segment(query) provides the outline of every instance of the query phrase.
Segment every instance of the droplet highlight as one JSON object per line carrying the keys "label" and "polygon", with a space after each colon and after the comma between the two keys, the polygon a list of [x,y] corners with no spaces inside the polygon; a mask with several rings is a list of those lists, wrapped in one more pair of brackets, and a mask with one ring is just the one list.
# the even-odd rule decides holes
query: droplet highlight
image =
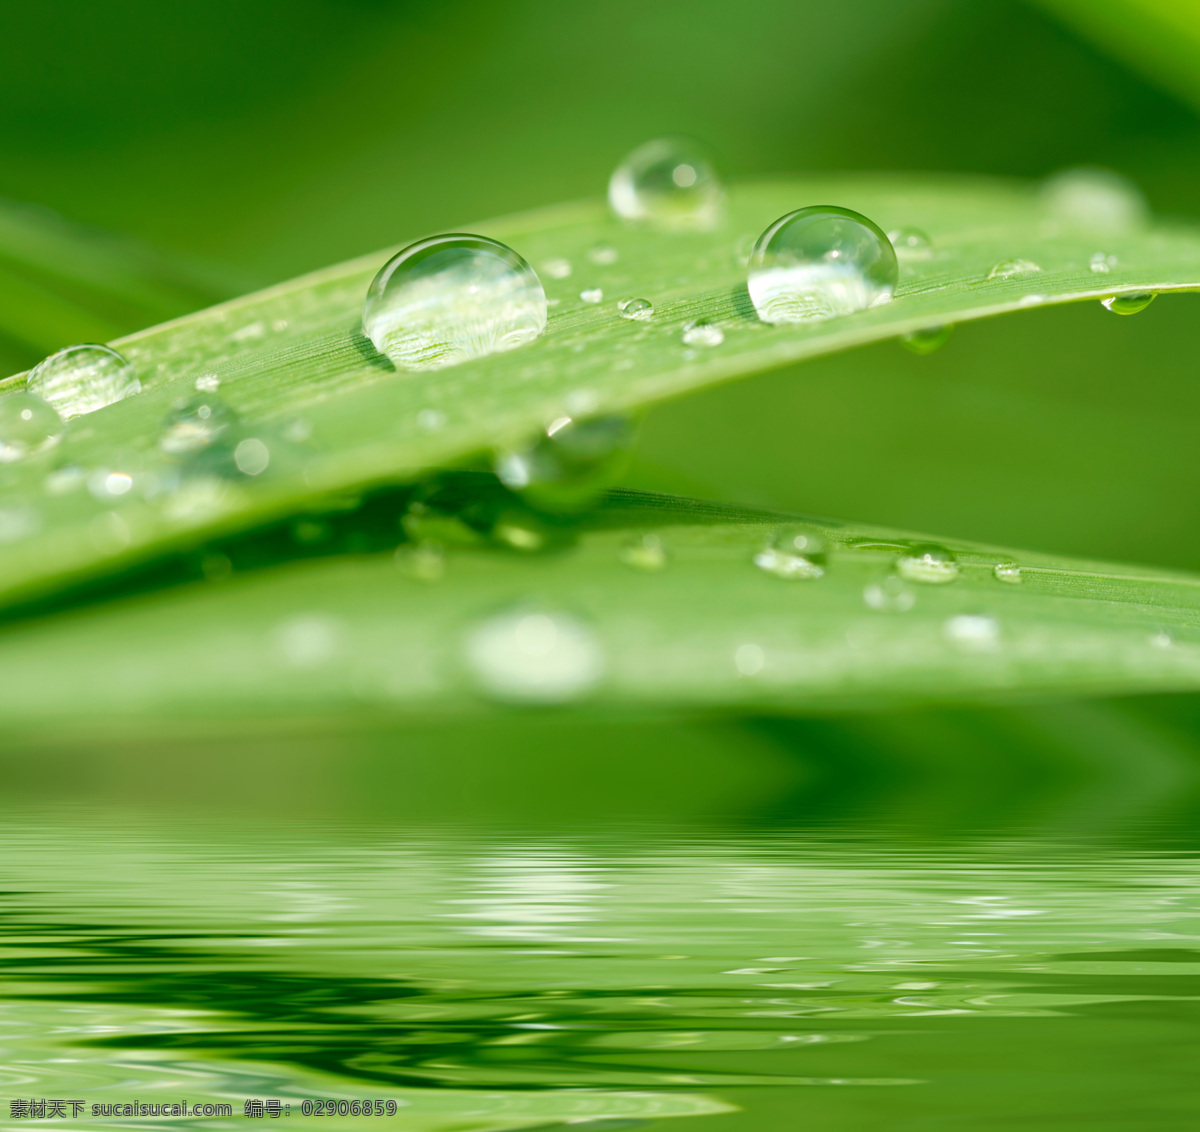
{"label": "droplet highlight", "polygon": [[808,528],[796,526],[790,526],[777,531],[772,537],[767,547],[754,556],[753,562],[759,569],[785,580],[814,580],[823,577],[826,558],[825,542],[819,533]]}
{"label": "droplet highlight", "polygon": [[439,369],[527,345],[544,331],[547,319],[547,299],[537,274],[515,251],[496,241],[475,235],[451,234],[429,238],[410,245],[387,262],[370,285],[362,315],[363,332],[397,367],[418,372]]}
{"label": "droplet highlight", "polygon": [[493,615],[472,629],[465,640],[465,662],[481,691],[501,701],[536,704],[566,703],[582,698],[599,684],[605,670],[604,652],[590,627],[575,617],[561,612],[518,610]]}
{"label": "droplet highlight", "polygon": [[651,302],[643,298],[633,298],[622,302],[619,307],[622,317],[630,320],[649,321],[654,316],[654,308]]}
{"label": "droplet highlight", "polygon": [[1020,584],[1023,580],[1021,568],[1018,564],[1011,562],[1005,562],[994,565],[993,574],[998,581],[1008,584]]}
{"label": "droplet highlight", "polygon": [[1038,264],[1030,260],[1018,258],[1001,261],[990,269],[987,277],[989,280],[1006,279],[1028,274],[1038,273],[1043,270]]}
{"label": "droplet highlight", "polygon": [[104,345],[85,344],[69,347],[47,357],[30,372],[26,381],[26,389],[52,406],[65,421],[106,407],[141,391],[141,384],[127,360],[118,352]]}
{"label": "droplet highlight", "polygon": [[59,438],[63,430],[63,422],[53,407],[39,397],[27,392],[15,392],[0,397],[0,463],[10,463],[51,447]]}
{"label": "droplet highlight", "polygon": [[649,533],[632,537],[618,549],[618,559],[624,564],[634,569],[648,573],[662,571],[668,566],[669,558],[664,542],[658,534]]}
{"label": "droplet highlight", "polygon": [[1118,257],[1114,255],[1101,252],[1093,254],[1089,261],[1089,269],[1094,273],[1108,274],[1118,263]]}
{"label": "droplet highlight", "polygon": [[964,652],[985,652],[994,651],[1000,646],[1000,627],[997,621],[989,616],[973,614],[962,614],[949,618],[943,625],[943,636],[953,645]]}
{"label": "droplet highlight", "polygon": [[1154,300],[1156,296],[1154,293],[1140,293],[1136,294],[1125,294],[1102,299],[1101,303],[1106,309],[1115,314],[1127,316],[1136,314],[1146,309]]}
{"label": "droplet highlight", "polygon": [[699,143],[685,138],[669,137],[649,141],[628,154],[612,174],[608,190],[609,203],[616,215],[629,222],[644,223],[658,228],[703,230],[714,228],[720,219],[723,202],[723,186],[706,149]]}
{"label": "droplet highlight", "polygon": [[702,318],[686,322],[682,331],[682,340],[685,345],[692,347],[711,348],[721,345],[724,341],[724,332],[720,327],[706,319]]}
{"label": "droplet highlight", "polygon": [[954,555],[947,549],[935,544],[919,544],[911,547],[897,559],[896,568],[899,575],[907,580],[924,584],[944,584],[952,582],[958,578],[960,570]]}
{"label": "droplet highlight", "polygon": [[212,446],[228,434],[237,425],[237,417],[233,410],[217,397],[210,394],[181,401],[168,413],[159,442],[159,448],[164,454],[175,457],[192,456]]}
{"label": "droplet highlight", "polygon": [[883,232],[865,216],[836,206],[813,206],[787,214],[768,227],[759,238],[752,255],[748,279],[748,291],[761,320],[770,323],[790,323],[835,318],[864,310],[892,298],[899,275],[895,251]]}

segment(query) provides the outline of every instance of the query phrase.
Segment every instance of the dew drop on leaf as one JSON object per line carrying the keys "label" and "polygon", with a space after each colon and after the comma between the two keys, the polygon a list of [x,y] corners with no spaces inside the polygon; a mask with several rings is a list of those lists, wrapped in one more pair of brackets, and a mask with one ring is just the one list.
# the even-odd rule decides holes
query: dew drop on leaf
{"label": "dew drop on leaf", "polygon": [[0,398],[0,463],[10,463],[52,446],[62,433],[63,423],[57,412],[45,401],[31,393],[14,392]]}
{"label": "dew drop on leaf", "polygon": [[1112,313],[1120,315],[1134,315],[1144,310],[1153,302],[1156,297],[1154,293],[1141,293],[1114,296],[1101,300],[1102,305]]}
{"label": "dew drop on leaf", "polygon": [[739,645],[735,650],[733,659],[735,667],[741,676],[751,677],[756,676],[760,673],[765,665],[765,655],[763,649],[758,645],[750,642]]}
{"label": "dew drop on leaf", "polygon": [[989,280],[1010,278],[1022,275],[1041,272],[1042,268],[1036,263],[1027,259],[1017,258],[1000,261],[991,268],[987,276]]}
{"label": "dew drop on leaf", "polygon": [[707,150],[700,143],[685,138],[669,137],[649,141],[628,154],[611,175],[608,192],[610,207],[625,221],[645,223],[658,228],[704,230],[713,228],[720,218],[723,200],[723,188]]}
{"label": "dew drop on leaf", "polygon": [[824,539],[816,532],[804,527],[789,526],[777,531],[772,537],[767,547],[753,557],[754,564],[764,571],[785,580],[814,580],[823,576],[826,556]]}
{"label": "dew drop on leaf", "polygon": [[168,456],[189,456],[210,447],[238,423],[236,414],[221,400],[212,394],[189,399],[174,406],[164,422],[164,428],[159,440],[159,449]]}
{"label": "dew drop on leaf", "polygon": [[895,251],[884,233],[869,219],[848,209],[831,206],[813,206],[784,215],[764,231],[754,248],[748,278],[749,295],[761,319],[769,323],[788,323],[833,318],[864,310],[891,298],[899,276]]}
{"label": "dew drop on leaf", "polygon": [[475,235],[452,234],[429,238],[410,245],[389,260],[371,283],[362,312],[363,333],[400,368],[419,371],[434,370],[526,345],[544,332],[547,316],[546,298],[538,275],[515,251],[496,241]]}
{"label": "dew drop on leaf", "polygon": [[69,419],[93,412],[141,391],[141,384],[127,360],[118,352],[104,345],[84,344],[66,348],[44,359],[29,374],[26,383],[27,391],[49,403],[63,419]]}
{"label": "dew drop on leaf", "polygon": [[1023,581],[1021,568],[1018,564],[1011,562],[1003,562],[995,565],[993,569],[994,577],[999,581],[1009,584],[1019,584]]}
{"label": "dew drop on leaf", "polygon": [[887,232],[888,236],[898,258],[905,261],[930,259],[932,253],[932,244],[928,236],[918,228],[905,227]]}
{"label": "dew drop on leaf", "polygon": [[935,544],[918,544],[908,548],[897,560],[896,567],[898,574],[906,580],[926,584],[943,584],[952,582],[959,577],[959,567],[952,553],[945,548]]}
{"label": "dew drop on leaf", "polygon": [[592,263],[603,266],[607,266],[617,262],[619,254],[616,248],[609,244],[601,243],[590,248],[587,254],[588,258]]}
{"label": "dew drop on leaf", "polygon": [[1094,273],[1101,273],[1108,274],[1118,263],[1118,259],[1115,255],[1099,252],[1092,255],[1089,261],[1089,269]]}
{"label": "dew drop on leaf", "polygon": [[925,328],[903,335],[900,340],[902,345],[912,353],[920,355],[928,355],[942,348],[952,335],[954,328],[953,323],[947,325]]}
{"label": "dew drop on leaf", "polygon": [[994,651],[1000,644],[1000,626],[994,618],[982,615],[962,614],[949,618],[943,625],[943,634],[949,642],[964,651]]}
{"label": "dew drop on leaf", "polygon": [[657,572],[666,568],[669,560],[666,548],[660,536],[651,532],[630,538],[618,549],[618,559],[624,564],[634,569],[646,572]]}
{"label": "dew drop on leaf", "polygon": [[619,309],[623,318],[642,321],[648,321],[653,317],[654,311],[653,303],[643,298],[633,298],[622,302]]}
{"label": "dew drop on leaf", "polygon": [[1075,168],[1062,171],[1048,178],[1041,187],[1042,206],[1051,217],[1075,228],[1100,232],[1126,232],[1142,227],[1147,223],[1149,212],[1145,197],[1134,183],[1110,170],[1099,168]]}
{"label": "dew drop on leaf", "polygon": [[515,610],[494,615],[475,626],[467,635],[464,652],[466,665],[482,692],[503,701],[552,704],[578,700],[595,688],[604,674],[605,660],[602,648],[589,626],[567,613],[535,610]]}
{"label": "dew drop on leaf", "polygon": [[708,320],[702,318],[687,322],[683,327],[682,339],[686,346],[713,348],[720,345],[724,342],[724,334],[721,328]]}
{"label": "dew drop on leaf", "polygon": [[580,292],[580,298],[584,303],[597,304],[603,301],[604,294],[602,288],[589,288]]}

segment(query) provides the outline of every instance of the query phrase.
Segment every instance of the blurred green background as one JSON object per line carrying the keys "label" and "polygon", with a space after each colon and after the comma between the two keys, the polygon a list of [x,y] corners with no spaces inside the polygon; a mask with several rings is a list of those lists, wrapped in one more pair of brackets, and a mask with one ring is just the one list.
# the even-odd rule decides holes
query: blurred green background
{"label": "blurred green background", "polygon": [[[127,255],[162,255],[162,273],[179,282],[175,306],[197,305],[439,229],[601,192],[620,155],[650,136],[683,131],[708,141],[731,180],[782,171],[903,170],[1036,178],[1073,164],[1111,166],[1139,183],[1159,215],[1200,216],[1200,17],[1186,4],[987,0],[755,0],[741,4],[616,0],[602,5],[361,0],[46,1],[0,8],[0,196],[130,240]],[[921,359],[888,342],[708,392],[652,411],[625,486],[686,493],[1060,552],[1196,568],[1200,563],[1200,479],[1196,448],[1195,298],[1162,298],[1137,319],[1116,319],[1092,303],[962,326],[941,353]],[[365,783],[398,751],[432,767],[448,752],[477,744],[498,752],[540,751],[508,796],[575,796],[538,769],[569,748],[599,767],[633,732],[691,766],[764,766],[748,810],[761,815],[798,790],[794,754],[804,751],[818,811],[831,798],[828,774],[880,782],[879,757],[921,762],[920,783],[961,759],[996,768],[1009,798],[1036,778],[1011,764],[1015,749],[1060,749],[1030,734],[1073,735],[1065,759],[1111,766],[1131,750],[1155,750],[1186,779],[1194,762],[1190,700],[1121,710],[1135,723],[1078,725],[1028,714],[894,716],[863,724],[754,722],[646,729],[644,720],[599,736],[591,723],[510,722],[494,729],[304,738],[315,762],[352,748]],[[85,315],[53,315],[70,286],[42,276],[0,237],[0,366],[14,372],[80,335]],[[146,751],[127,736],[89,736],[85,748],[110,752],[111,784],[145,783]],[[80,770],[78,739],[27,746],[59,778],[105,793]],[[591,793],[626,814],[638,746]],[[263,780],[279,781],[272,759],[294,759],[299,736],[244,738],[262,755]],[[171,769],[212,760],[215,739],[177,739]],[[118,332],[137,328],[137,304],[103,313]],[[458,794],[427,788],[448,811],[467,804]],[[1126,735],[1125,747],[1089,747],[1099,734]],[[49,213],[12,213],[53,229]],[[1121,775],[1107,797],[1129,801]],[[41,312],[38,334],[14,331]],[[645,795],[668,792],[650,773]],[[334,789],[304,790],[327,805]],[[680,809],[708,812],[708,797]]]}

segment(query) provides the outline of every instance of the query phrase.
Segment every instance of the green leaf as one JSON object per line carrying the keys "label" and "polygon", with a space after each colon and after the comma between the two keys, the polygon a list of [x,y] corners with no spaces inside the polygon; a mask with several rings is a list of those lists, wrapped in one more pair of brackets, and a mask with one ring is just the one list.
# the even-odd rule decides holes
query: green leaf
{"label": "green leaf", "polygon": [[[438,713],[498,698],[645,707],[806,708],[1053,693],[1167,690],[1200,687],[1200,578],[953,543],[958,576],[938,584],[901,579],[896,570],[923,539],[889,530],[806,520],[829,546],[823,577],[786,580],[754,563],[786,517],[620,491],[590,519],[576,545],[531,556],[485,544],[454,549],[431,571],[415,550],[339,556],[236,573],[226,581],[162,590],[8,627],[0,642],[0,707],[10,724],[120,717],[211,718],[214,703],[229,717],[334,715],[375,709]],[[520,636],[505,632],[479,653],[479,630],[512,613],[558,619],[591,650],[587,670],[570,686],[538,684],[538,674],[570,672],[578,653],[521,651]],[[535,677],[514,687],[506,674],[529,662]],[[667,560],[644,554],[648,534],[660,540]]]}
{"label": "green leaf", "polygon": [[[483,232],[511,244],[537,267],[565,257],[574,267],[569,279],[544,278],[553,307],[547,333],[532,346],[442,371],[400,374],[362,338],[358,316],[367,284],[387,254],[382,252],[134,335],[116,343],[137,367],[146,392],[76,422],[56,454],[8,471],[10,549],[0,558],[0,601],[28,598],[296,511],[322,496],[412,479],[487,449],[519,442],[557,416],[630,411],[713,383],[909,331],[1055,302],[1200,286],[1200,234],[1173,226],[1098,238],[1047,218],[1031,187],[983,182],[872,178],[776,182],[735,188],[723,226],[714,232],[684,236],[623,227],[598,204],[565,206],[480,226]],[[806,325],[768,326],[758,320],[745,292],[745,258],[750,241],[775,217],[799,205],[825,201],[854,207],[886,227],[917,226],[933,237],[934,255],[905,264],[895,301],[856,316]],[[163,488],[166,466],[156,450],[165,413],[204,374],[215,375],[230,403],[276,454],[268,472],[195,497]],[[135,487],[117,503],[97,501],[83,489],[47,495],[43,481],[55,462],[83,469],[127,472]],[[719,323],[726,338],[716,349],[689,349],[680,340],[681,325],[701,315]],[[615,303],[634,296],[650,298],[657,312],[649,324],[621,319]],[[1004,278],[988,278],[998,260],[1035,262],[1041,270]],[[592,252],[603,243],[617,249],[617,261],[598,264]],[[603,304],[581,302],[581,289],[603,288]],[[1088,268],[1097,252],[1110,257],[1106,274]]]}

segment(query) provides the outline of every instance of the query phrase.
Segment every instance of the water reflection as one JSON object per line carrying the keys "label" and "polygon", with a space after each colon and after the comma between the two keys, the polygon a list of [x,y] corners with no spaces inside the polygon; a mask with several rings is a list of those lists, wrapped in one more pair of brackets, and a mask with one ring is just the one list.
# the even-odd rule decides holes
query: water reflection
{"label": "water reflection", "polygon": [[400,836],[366,826],[268,834],[208,823],[91,823],[83,814],[14,817],[0,835],[5,981],[0,1002],[0,1062],[6,1095],[120,1100],[232,1100],[237,1121],[247,1096],[291,1099],[290,1125],[321,1124],[295,1107],[303,1097],[395,1098],[404,1129],[504,1129],[573,1121],[708,1117],[763,1131],[803,1118],[823,1127],[868,1127],[878,1120],[946,1121],[972,1127],[1046,1126],[1087,1112],[1094,1128],[1183,1128],[1200,1116],[1192,1085],[1200,982],[1200,865],[1192,852],[1109,850],[1010,838],[955,848],[872,843],[846,835],[535,835],[450,828]]}

